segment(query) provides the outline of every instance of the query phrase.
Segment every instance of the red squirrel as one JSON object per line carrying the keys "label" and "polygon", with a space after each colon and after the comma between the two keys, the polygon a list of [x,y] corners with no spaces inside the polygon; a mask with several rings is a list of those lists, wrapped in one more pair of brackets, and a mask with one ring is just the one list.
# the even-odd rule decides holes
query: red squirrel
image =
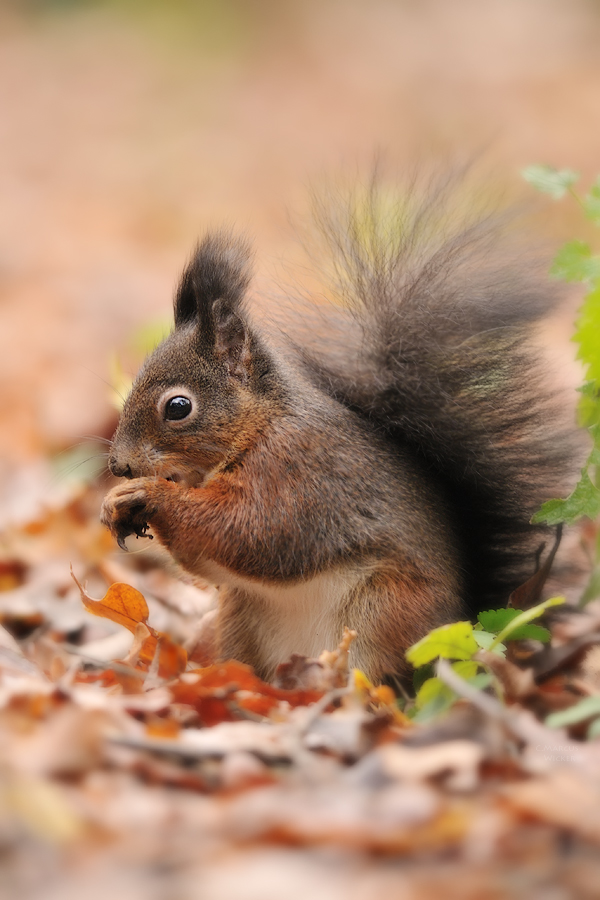
{"label": "red squirrel", "polygon": [[108,458],[110,471],[129,480],[113,488],[104,501],[101,517],[123,548],[126,535],[152,532],[186,571],[219,586],[216,656],[244,661],[267,679],[293,652],[313,656],[338,644],[345,625],[357,631],[350,661],[373,679],[406,675],[405,649],[435,627],[464,617],[474,610],[504,606],[511,590],[533,573],[544,528],[528,524],[539,503],[566,490],[576,445],[531,339],[536,322],[557,304],[558,290],[492,217],[450,228],[433,191],[421,204],[389,217],[373,193],[359,214],[350,202],[331,216],[324,230],[334,255],[340,304],[319,310],[319,339],[311,339],[311,325],[275,340],[247,308],[249,266],[247,245],[223,232],[208,234],[195,250],[175,295],[175,329],[145,362],[127,398]]}

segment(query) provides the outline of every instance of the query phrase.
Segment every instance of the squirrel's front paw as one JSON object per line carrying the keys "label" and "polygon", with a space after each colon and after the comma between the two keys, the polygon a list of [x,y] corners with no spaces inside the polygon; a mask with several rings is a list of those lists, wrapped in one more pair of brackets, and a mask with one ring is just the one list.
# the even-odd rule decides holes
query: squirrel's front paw
{"label": "squirrel's front paw", "polygon": [[108,493],[103,502],[100,516],[102,523],[108,527],[115,537],[120,548],[126,551],[125,538],[132,533],[139,537],[144,536],[153,537],[147,534],[150,521],[157,508],[156,499],[156,483],[154,479],[137,478],[125,484],[116,486]]}

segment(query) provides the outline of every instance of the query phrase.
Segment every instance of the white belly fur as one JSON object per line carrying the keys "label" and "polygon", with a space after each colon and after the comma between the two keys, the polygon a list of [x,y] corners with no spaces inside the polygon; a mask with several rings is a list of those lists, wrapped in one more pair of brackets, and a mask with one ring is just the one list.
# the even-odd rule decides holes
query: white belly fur
{"label": "white belly fur", "polygon": [[289,659],[294,652],[314,658],[324,650],[333,650],[339,643],[343,626],[350,623],[340,622],[339,611],[344,605],[344,598],[365,576],[365,570],[358,571],[354,568],[338,569],[317,575],[309,580],[290,585],[276,585],[243,578],[207,560],[202,568],[202,576],[214,584],[240,588],[251,597],[256,597],[264,617],[261,629],[266,639],[261,649],[264,662],[270,665],[276,665]]}

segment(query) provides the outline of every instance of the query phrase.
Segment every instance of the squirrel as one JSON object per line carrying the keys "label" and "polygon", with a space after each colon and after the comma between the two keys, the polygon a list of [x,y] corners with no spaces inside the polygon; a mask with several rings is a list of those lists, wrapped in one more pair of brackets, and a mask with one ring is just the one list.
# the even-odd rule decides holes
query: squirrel
{"label": "squirrel", "polygon": [[104,499],[101,517],[124,550],[126,536],[153,533],[186,572],[219,586],[216,657],[245,661],[266,679],[294,653],[313,656],[339,642],[345,625],[357,631],[350,662],[373,680],[407,677],[406,649],[432,629],[480,610],[506,605],[510,592],[534,573],[541,541],[548,530],[529,521],[541,502],[566,490],[577,454],[575,425],[564,424],[564,403],[557,395],[532,336],[537,323],[560,301],[560,293],[496,215],[485,213],[476,221],[453,224],[442,191],[432,187],[420,204],[402,202],[390,213],[376,188],[321,216],[336,275],[337,304],[321,305],[303,329],[293,324],[277,338],[248,310],[249,252],[245,241],[222,231],[208,234],[199,244],[181,278],[174,302],[174,330],[145,362],[124,405],[108,458],[111,473],[129,480],[113,488]]}

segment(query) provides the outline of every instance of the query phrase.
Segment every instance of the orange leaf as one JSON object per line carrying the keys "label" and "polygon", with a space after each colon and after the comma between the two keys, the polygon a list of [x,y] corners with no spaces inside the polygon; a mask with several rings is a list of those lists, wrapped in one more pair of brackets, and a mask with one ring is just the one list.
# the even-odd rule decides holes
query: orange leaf
{"label": "orange leaf", "polygon": [[194,707],[203,725],[210,726],[223,721],[232,721],[240,717],[234,707],[242,708],[259,715],[266,716],[283,701],[293,707],[313,703],[323,696],[323,691],[307,690],[288,690],[276,688],[264,682],[256,676],[250,667],[233,660],[195,670],[192,676],[193,680],[181,680],[169,686],[174,702]]}
{"label": "orange leaf", "polygon": [[168,635],[161,632],[156,632],[158,640],[159,656],[159,677],[166,679],[170,679],[182,673],[185,669],[187,665],[187,652],[183,647],[172,640]]}
{"label": "orange leaf", "polygon": [[71,571],[72,577],[79,588],[82,601],[87,610],[97,616],[107,618],[127,628],[130,632],[135,633],[138,623],[147,623],[149,612],[147,604],[142,594],[134,588],[124,583],[113,583],[102,600],[95,600],[89,596]]}
{"label": "orange leaf", "polygon": [[136,668],[147,671],[158,651],[158,673],[161,678],[172,678],[184,671],[187,664],[187,653],[182,646],[176,643],[166,634],[155,630],[148,623],[149,610],[144,597],[139,591],[125,583],[113,583],[101,601],[95,600],[88,595],[71,570],[71,574],[80,591],[82,601],[86,609],[95,615],[109,619],[127,628],[134,636],[134,641],[128,657],[130,663],[137,659],[138,663]]}
{"label": "orange leaf", "polygon": [[78,672],[74,679],[76,683],[90,683],[99,682],[104,688],[114,688],[119,685],[125,694],[137,694],[141,693],[143,686],[143,674],[134,668],[130,668],[124,663],[119,663],[119,668],[114,670],[109,668],[93,672]]}
{"label": "orange leaf", "polygon": [[155,715],[149,715],[146,722],[146,734],[150,737],[162,739],[173,739],[179,736],[181,729],[180,724],[175,720],[167,718],[161,718]]}
{"label": "orange leaf", "polygon": [[144,664],[144,668],[151,664],[156,651],[156,639],[153,630],[143,622],[139,622],[136,626],[134,633],[134,641],[124,661],[129,665],[136,666],[138,660]]}
{"label": "orange leaf", "polygon": [[140,667],[147,670],[158,652],[158,675],[162,678],[169,679],[181,674],[187,666],[187,653],[183,647],[175,642],[165,633],[156,631],[140,622],[136,631],[134,642],[128,661],[132,661],[136,656],[139,661]]}

